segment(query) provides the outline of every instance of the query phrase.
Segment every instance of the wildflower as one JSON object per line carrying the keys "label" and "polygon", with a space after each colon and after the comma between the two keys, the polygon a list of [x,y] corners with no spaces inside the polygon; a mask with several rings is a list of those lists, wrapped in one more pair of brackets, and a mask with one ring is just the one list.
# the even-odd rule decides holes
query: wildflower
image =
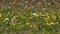
{"label": "wildflower", "polygon": [[45,21],[48,22],[48,20]]}
{"label": "wildflower", "polygon": [[13,22],[15,22],[15,19],[13,18],[10,20]]}
{"label": "wildflower", "polygon": [[40,16],[44,16],[46,15],[42,15]]}
{"label": "wildflower", "polygon": [[33,27],[31,24],[30,27]]}
{"label": "wildflower", "polygon": [[29,25],[29,23],[26,23],[26,25]]}
{"label": "wildflower", "polygon": [[15,26],[17,24],[13,23],[12,25]]}
{"label": "wildflower", "polygon": [[51,17],[49,16],[48,15],[46,19],[49,19]]}
{"label": "wildflower", "polygon": [[38,17],[39,17],[39,14],[35,13],[34,13],[31,15]]}
{"label": "wildflower", "polygon": [[31,14],[34,15],[36,15],[36,13]]}
{"label": "wildflower", "polygon": [[44,19],[47,21],[48,21],[50,17],[51,16],[46,16],[48,17]]}
{"label": "wildflower", "polygon": [[5,18],[5,20],[9,20],[9,18]]}
{"label": "wildflower", "polygon": [[54,22],[49,23],[52,25],[54,25]]}
{"label": "wildflower", "polygon": [[55,20],[57,17],[57,16],[52,14],[52,18]]}
{"label": "wildflower", "polygon": [[13,22],[11,22],[10,25],[14,26],[17,25]]}
{"label": "wildflower", "polygon": [[11,20],[12,21],[14,21],[13,17]]}
{"label": "wildflower", "polygon": [[37,17],[39,17],[38,13],[36,16]]}
{"label": "wildflower", "polygon": [[50,26],[50,23],[46,23],[46,24]]}

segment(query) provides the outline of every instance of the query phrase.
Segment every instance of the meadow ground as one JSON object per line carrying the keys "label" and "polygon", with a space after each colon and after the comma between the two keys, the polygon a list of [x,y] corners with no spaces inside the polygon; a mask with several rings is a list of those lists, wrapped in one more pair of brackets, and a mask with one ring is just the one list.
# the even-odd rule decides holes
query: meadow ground
{"label": "meadow ground", "polygon": [[6,1],[1,0],[0,3],[0,34],[60,34],[60,3],[56,2],[57,3],[52,4],[48,2],[46,2],[40,1],[42,2],[38,1],[34,0],[36,1],[32,0],[34,1],[29,0],[25,1],[27,0],[23,1],[25,0],[4,0]]}

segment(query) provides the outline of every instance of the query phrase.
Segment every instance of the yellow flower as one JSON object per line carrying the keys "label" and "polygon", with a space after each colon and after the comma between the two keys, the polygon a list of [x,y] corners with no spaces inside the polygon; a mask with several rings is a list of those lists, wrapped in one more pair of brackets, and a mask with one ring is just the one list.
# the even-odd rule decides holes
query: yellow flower
{"label": "yellow flower", "polygon": [[36,17],[39,17],[40,14],[36,13],[31,14]]}
{"label": "yellow flower", "polygon": [[29,25],[29,23],[26,23],[26,25]]}
{"label": "yellow flower", "polygon": [[39,17],[39,14],[37,14],[36,17]]}
{"label": "yellow flower", "polygon": [[15,26],[14,22],[12,25]]}
{"label": "yellow flower", "polygon": [[46,21],[47,22],[48,22],[47,18]]}
{"label": "yellow flower", "polygon": [[47,18],[45,18],[45,21],[48,22],[50,17],[51,16],[47,16]]}
{"label": "yellow flower", "polygon": [[33,27],[31,24],[30,27]]}
{"label": "yellow flower", "polygon": [[11,22],[10,25],[15,26],[16,24],[17,23]]}
{"label": "yellow flower", "polygon": [[38,13],[32,13],[32,15],[36,15]]}
{"label": "yellow flower", "polygon": [[5,20],[9,20],[9,18],[5,18]]}
{"label": "yellow flower", "polygon": [[50,25],[54,25],[54,22],[49,22],[51,23],[45,23],[50,26]]}
{"label": "yellow flower", "polygon": [[52,25],[54,25],[54,22],[49,23]]}
{"label": "yellow flower", "polygon": [[49,22],[48,24],[47,22],[46,24],[50,26]]}
{"label": "yellow flower", "polygon": [[55,20],[57,17],[57,16],[52,14],[52,18]]}

